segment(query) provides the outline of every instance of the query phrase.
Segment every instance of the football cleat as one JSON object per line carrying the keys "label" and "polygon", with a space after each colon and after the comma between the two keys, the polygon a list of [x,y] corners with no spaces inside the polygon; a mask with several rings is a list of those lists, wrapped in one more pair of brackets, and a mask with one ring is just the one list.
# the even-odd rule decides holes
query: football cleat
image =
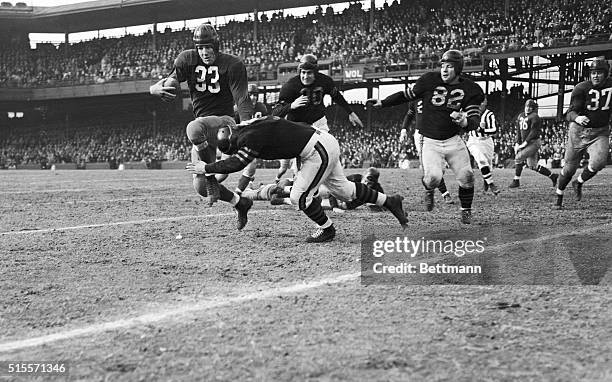
{"label": "football cleat", "polygon": [[582,198],[582,189],[583,183],[581,183],[577,180],[573,180],[572,183],[572,187],[575,193],[575,199],[576,201],[580,201]]}
{"label": "football cleat", "polygon": [[462,209],[461,212],[461,222],[464,224],[471,224],[472,217],[472,213],[471,209]]}
{"label": "football cleat", "polygon": [[553,184],[553,187],[556,187],[558,181],[559,175],[560,174],[551,174],[550,178]]}
{"label": "football cleat", "polygon": [[249,199],[242,197],[241,196],[239,201],[234,207],[237,212],[237,229],[242,230],[246,225],[248,221],[248,215],[247,217],[248,212],[252,206],[253,202]]}
{"label": "football cleat", "polygon": [[336,231],[334,226],[330,225],[329,227],[325,228],[319,228],[309,236],[306,240],[307,243],[318,243],[327,242],[333,240],[335,236]]}
{"label": "football cleat", "polygon": [[510,184],[509,188],[519,188],[520,186],[520,181],[517,179],[513,179],[512,183]]}
{"label": "football cleat", "polygon": [[219,200],[220,196],[220,189],[219,184],[215,177],[216,176],[205,176],[206,182],[205,181],[206,186],[206,190],[208,198],[208,205],[209,207]]}
{"label": "football cleat", "polygon": [[555,208],[555,209],[559,210],[563,209],[563,195],[558,195],[557,193],[557,199],[554,206]]}
{"label": "football cleat", "polygon": [[500,193],[500,189],[493,183],[492,182],[489,186],[490,191],[495,195],[498,195]]}
{"label": "football cleat", "polygon": [[408,220],[403,209],[402,203],[403,197],[399,195],[395,195],[391,196],[388,196],[384,204],[384,206],[393,214],[404,228],[407,224]]}
{"label": "football cleat", "polygon": [[432,211],[434,207],[434,190],[426,190],[424,197],[424,201],[425,205],[427,211]]}
{"label": "football cleat", "polygon": [[445,194],[443,197],[444,202],[447,204],[454,204],[454,201],[451,195],[449,194]]}

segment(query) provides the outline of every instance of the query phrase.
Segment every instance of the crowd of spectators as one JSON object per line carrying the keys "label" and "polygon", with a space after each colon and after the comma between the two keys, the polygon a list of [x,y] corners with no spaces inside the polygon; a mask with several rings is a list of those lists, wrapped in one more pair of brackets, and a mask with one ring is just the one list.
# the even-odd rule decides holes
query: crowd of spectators
{"label": "crowd of spectators", "polygon": [[[184,127],[191,118],[189,111],[170,118],[161,120],[156,124],[149,120],[143,121],[101,123],[97,121],[83,121],[75,128],[66,130],[61,124],[47,126],[44,130],[36,129],[30,132],[13,133],[0,139],[0,168],[23,164],[50,165],[54,163],[81,163],[104,162],[114,163],[164,161],[189,161],[190,145],[184,134]],[[349,125],[345,110],[335,105],[328,107],[327,114],[331,132],[339,141],[341,148],[341,159],[344,167],[404,167],[410,165],[410,161],[418,158],[416,148],[411,136],[404,142],[399,141],[402,121],[407,110],[406,104],[383,110],[372,109],[370,116],[363,104],[351,104],[352,108],[364,122],[370,121],[369,126],[363,129]],[[567,125],[553,120],[544,120],[542,139],[543,144],[539,153],[541,159],[559,162],[563,156]],[[508,122],[500,124],[499,132],[495,138],[495,165],[504,166],[514,157],[514,145],[516,141],[516,129],[513,118]],[[522,109],[525,100],[517,100],[514,110],[514,118]]]}
{"label": "crowd of spectators", "polygon": [[[467,61],[478,60],[482,50],[502,51],[582,44],[612,38],[612,4],[585,0],[558,0],[547,2],[529,0],[507,2],[503,0],[421,0],[400,2],[396,0],[375,11],[372,28],[369,13],[361,8],[361,2],[355,2],[341,13],[335,13],[330,6],[325,11],[321,8],[303,17],[296,17],[278,12],[269,17],[263,12],[256,21],[233,21],[218,27],[222,50],[242,57],[248,66],[251,79],[275,73],[278,64],[297,61],[304,53],[315,53],[322,59],[331,59],[340,62],[375,62],[375,68],[399,68],[409,63],[424,68],[433,67],[442,52],[450,48],[462,49]],[[9,36],[7,41],[0,41],[0,86],[7,87],[57,86],[63,84],[101,83],[110,81],[158,78],[167,74],[179,52],[192,46],[190,29],[174,31],[167,29],[162,34],[149,32],[139,36],[129,35],[119,38],[101,38],[69,45],[38,44],[35,50],[30,49],[27,36]]]}
{"label": "crowd of spectators", "polygon": [[188,160],[191,146],[184,134],[185,123],[173,121],[162,121],[155,129],[151,121],[138,121],[127,123],[104,124],[94,121],[82,123],[78,129],[67,131],[55,126],[26,135],[11,134],[0,141],[0,167],[10,167],[22,164],[34,164],[44,166],[60,163],[90,163],[102,162],[115,163]]}

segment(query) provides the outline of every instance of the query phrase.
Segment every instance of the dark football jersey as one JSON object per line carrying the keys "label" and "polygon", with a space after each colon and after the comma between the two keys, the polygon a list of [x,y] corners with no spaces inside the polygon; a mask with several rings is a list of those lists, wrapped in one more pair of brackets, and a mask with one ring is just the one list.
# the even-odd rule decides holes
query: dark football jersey
{"label": "dark football jersey", "polygon": [[259,118],[267,116],[269,114],[266,105],[260,102],[256,102],[254,106],[254,112],[252,116],[252,118]]}
{"label": "dark football jersey", "polygon": [[[267,109],[266,105],[260,102],[256,102],[254,106],[253,116],[252,114],[249,119],[256,118],[260,118],[269,115],[268,109]],[[234,107],[234,118],[236,122],[240,122],[240,118],[236,107]]]}
{"label": "dark football jersey", "polygon": [[[324,95],[329,94],[333,101],[342,107],[349,113],[351,112],[348,103],[335,85],[332,78],[321,73],[316,72],[314,81],[311,85],[305,86],[301,81],[299,75],[291,78],[281,87],[278,104],[271,114],[282,117],[286,117],[290,121],[303,122],[311,124],[325,116],[325,107],[323,101]],[[305,106],[292,110],[290,108],[290,104],[302,95],[306,95],[309,101]]]}
{"label": "dark football jersey", "polygon": [[440,140],[444,140],[461,133],[460,128],[451,118],[450,114],[454,111],[461,111],[467,114],[469,128],[474,129],[478,127],[480,122],[480,113],[479,108],[484,99],[484,94],[480,86],[470,79],[465,77],[459,77],[459,81],[454,84],[448,84],[443,82],[439,72],[429,72],[422,75],[416,82],[414,86],[405,92],[406,100],[422,99],[422,113],[417,115],[417,128],[422,135],[429,138]]}
{"label": "dark football jersey", "polygon": [[199,117],[215,115],[233,115],[234,105],[236,103],[241,120],[248,120],[253,114],[253,106],[248,97],[246,68],[241,60],[235,56],[219,52],[216,59],[212,65],[206,67],[195,48],[181,52],[175,61],[172,76],[176,77],[179,82],[187,81],[189,88],[195,117]]}
{"label": "dark football jersey", "polygon": [[516,122],[517,132],[517,143],[529,142],[536,139],[540,138],[542,130],[542,121],[537,112],[532,112],[527,115],[522,111],[517,118]]}
{"label": "dark football jersey", "polygon": [[586,127],[591,128],[597,128],[607,126],[610,122],[612,102],[612,78],[608,78],[602,83],[595,88],[590,80],[579,83],[574,89],[571,94],[570,106],[568,110],[568,120],[574,121],[576,117],[581,115],[588,117],[590,121]]}
{"label": "dark football jersey", "polygon": [[295,123],[279,117],[271,116],[255,120],[235,131],[233,136],[238,152],[227,159],[206,165],[206,173],[230,173],[242,170],[247,165],[255,158],[260,158],[268,160],[298,158],[316,130],[303,123]]}

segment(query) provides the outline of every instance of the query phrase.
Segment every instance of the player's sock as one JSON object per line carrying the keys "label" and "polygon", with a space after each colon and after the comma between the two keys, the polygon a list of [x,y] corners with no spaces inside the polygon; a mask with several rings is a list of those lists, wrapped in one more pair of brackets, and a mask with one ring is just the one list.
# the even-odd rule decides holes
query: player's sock
{"label": "player's sock", "polygon": [[446,194],[448,191],[445,183],[444,178],[442,178],[439,184],[438,189],[442,195]]}
{"label": "player's sock", "polygon": [[311,204],[305,209],[302,211],[321,228],[325,228],[329,227],[332,223],[330,219],[326,216],[324,210],[322,209],[320,200],[317,198],[313,198]]}
{"label": "player's sock", "polygon": [[485,166],[480,169],[483,178],[487,185],[493,183],[492,173],[489,167],[490,166]]}
{"label": "player's sock", "polygon": [[560,176],[558,180],[557,189],[557,191],[559,191],[563,192],[564,191],[571,180],[571,176],[565,176],[563,171],[562,169]]}
{"label": "player's sock", "polygon": [[239,195],[229,190],[223,185],[219,185],[220,195],[220,200],[227,202],[233,205],[234,206],[239,201],[240,197]]}
{"label": "player's sock", "polygon": [[535,171],[547,177],[550,177],[552,173],[551,172],[548,168],[540,165],[537,165]]}
{"label": "player's sock", "polygon": [[378,193],[378,192],[372,189],[361,183],[354,183],[356,187],[356,199],[364,203],[369,203],[378,205],[383,206],[386,200],[386,195],[382,193]]}
{"label": "player's sock", "polygon": [[563,204],[563,201],[564,191],[558,188],[556,189],[556,193],[557,199],[555,205],[558,208],[556,209],[561,209]]}
{"label": "player's sock", "polygon": [[519,180],[521,176],[524,165],[525,164],[521,162],[515,164],[515,175],[514,179]]}
{"label": "player's sock", "polygon": [[461,209],[471,209],[474,195],[474,188],[472,187],[468,188],[464,188],[460,186],[459,188],[458,195],[461,205]]}
{"label": "player's sock", "polygon": [[239,194],[240,194],[245,190],[248,185],[254,178],[247,176],[246,177],[243,173],[238,181],[238,183],[235,192]]}
{"label": "player's sock", "polygon": [[589,166],[587,166],[582,172],[582,173],[577,179],[579,183],[583,183],[587,181],[593,177],[597,174],[597,171],[593,171],[591,167]]}

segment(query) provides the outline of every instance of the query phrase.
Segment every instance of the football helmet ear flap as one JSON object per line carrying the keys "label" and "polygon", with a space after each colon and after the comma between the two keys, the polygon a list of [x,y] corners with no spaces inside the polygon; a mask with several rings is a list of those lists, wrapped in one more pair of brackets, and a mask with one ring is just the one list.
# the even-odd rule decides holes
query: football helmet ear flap
{"label": "football helmet ear flap", "polygon": [[610,68],[610,66],[608,62],[602,57],[598,57],[594,59],[590,68],[590,72],[597,71],[603,71],[606,78],[609,76]]}
{"label": "football helmet ear flap", "polygon": [[225,154],[234,154],[238,151],[237,142],[237,126],[234,119],[228,116],[219,117],[220,122],[217,126],[217,146],[220,151]]}
{"label": "football helmet ear flap", "polygon": [[445,52],[440,59],[440,63],[451,63],[455,69],[456,75],[458,75],[462,73],[464,63],[463,54],[458,50],[451,49]]}
{"label": "football helmet ear flap", "polygon": [[220,44],[219,36],[215,28],[209,23],[203,23],[197,27],[194,31],[193,36],[193,41],[195,45],[202,45],[211,44],[214,50],[218,52]]}

